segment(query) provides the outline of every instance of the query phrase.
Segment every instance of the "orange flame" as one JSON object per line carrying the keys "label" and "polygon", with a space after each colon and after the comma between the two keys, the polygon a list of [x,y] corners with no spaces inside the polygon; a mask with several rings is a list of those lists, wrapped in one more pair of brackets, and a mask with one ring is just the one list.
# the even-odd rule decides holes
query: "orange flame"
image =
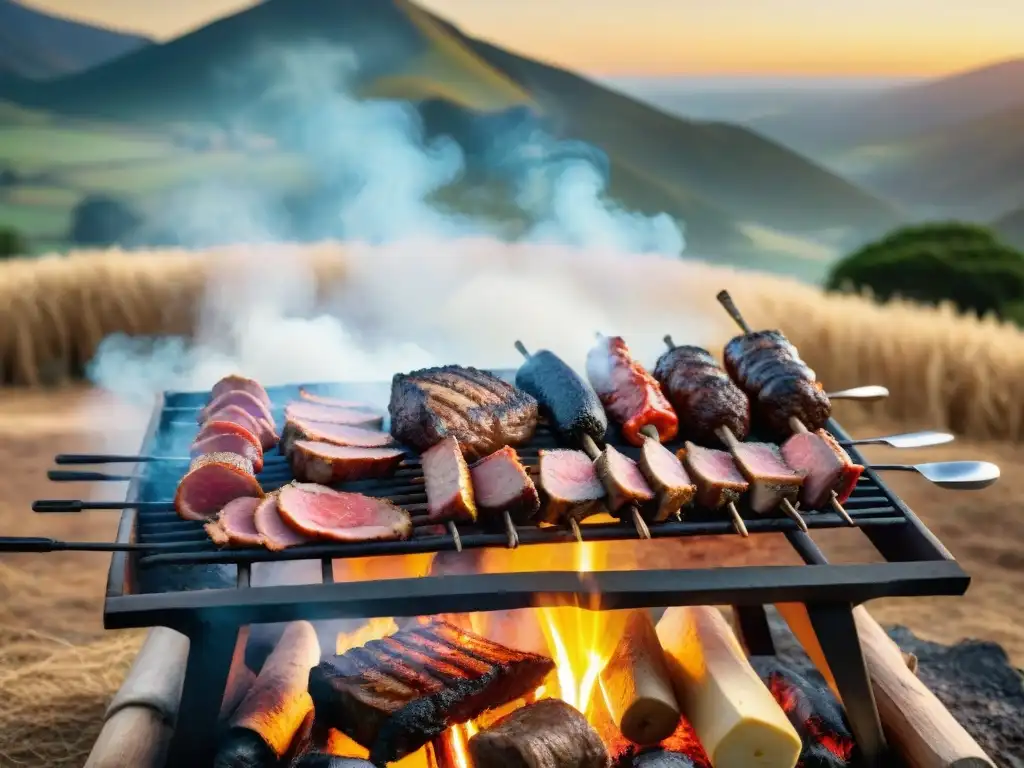
{"label": "orange flame", "polygon": [[369,619],[367,623],[348,633],[340,632],[337,637],[335,654],[342,654],[351,649],[359,647],[373,640],[380,639],[397,632],[398,628],[393,618],[386,617]]}

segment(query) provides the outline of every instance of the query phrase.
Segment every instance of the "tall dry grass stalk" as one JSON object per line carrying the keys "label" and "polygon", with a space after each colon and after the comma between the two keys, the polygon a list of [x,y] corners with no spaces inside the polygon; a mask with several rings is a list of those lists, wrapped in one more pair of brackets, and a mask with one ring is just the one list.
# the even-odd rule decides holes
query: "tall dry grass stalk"
{"label": "tall dry grass stalk", "polygon": [[[1019,440],[1024,434],[1024,333],[1014,326],[958,314],[949,307],[927,308],[904,303],[876,304],[867,297],[826,295],[817,288],[784,278],[684,262],[644,262],[623,268],[623,279],[650,286],[651,300],[721,315],[713,296],[720,287],[728,287],[755,326],[783,328],[830,389],[875,382],[889,386],[893,396],[874,407],[874,415],[940,428],[983,439]],[[104,336],[119,332],[131,335],[192,334],[204,286],[214,257],[251,256],[252,248],[207,251],[81,252],[29,261],[9,261],[0,266],[0,383],[32,386],[80,376]],[[323,290],[344,280],[353,257],[343,244],[328,243],[288,248],[311,265]],[[508,248],[492,243],[487,247],[498,263],[510,259]],[[734,330],[722,324],[719,334],[723,344]]]}

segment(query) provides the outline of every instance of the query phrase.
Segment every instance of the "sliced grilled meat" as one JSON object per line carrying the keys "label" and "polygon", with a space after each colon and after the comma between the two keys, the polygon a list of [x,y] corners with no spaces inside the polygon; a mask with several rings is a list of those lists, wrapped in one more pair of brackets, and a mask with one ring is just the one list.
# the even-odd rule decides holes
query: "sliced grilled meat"
{"label": "sliced grilled meat", "polygon": [[239,425],[257,437],[263,451],[269,450],[278,444],[278,437],[273,426],[267,420],[254,418],[249,412],[237,405],[229,405],[211,414],[204,424],[203,428],[211,422],[230,422]]}
{"label": "sliced grilled meat", "polygon": [[720,442],[715,431],[725,425],[741,440],[745,439],[750,430],[750,403],[748,398],[707,350],[694,346],[677,346],[664,353],[655,364],[654,375],[679,418],[679,434],[685,438],[702,445],[715,445]]}
{"label": "sliced grilled meat", "polygon": [[864,470],[864,466],[854,463],[848,454],[837,441],[833,435],[826,430],[821,429],[819,433],[832,450],[844,463],[842,476],[835,490],[838,503],[843,504],[848,500]]}
{"label": "sliced grilled meat", "polygon": [[190,448],[190,458],[194,459],[198,456],[210,453],[234,453],[242,456],[251,462],[255,473],[262,472],[264,463],[262,449],[258,442],[254,444],[244,437],[236,433],[230,432],[224,432],[219,434],[213,434],[203,439],[195,441]]}
{"label": "sliced grilled meat", "polygon": [[467,460],[474,461],[506,445],[516,446],[529,440],[534,434],[538,419],[538,403],[531,395],[487,373],[474,368],[451,365],[414,371],[408,374],[396,374],[393,378],[389,411],[391,418],[391,434],[400,442],[422,453],[450,435],[457,439]]}
{"label": "sliced grilled meat", "polygon": [[261,546],[262,536],[255,526],[254,517],[256,509],[262,501],[257,497],[241,497],[228,502],[221,510],[215,519],[206,524],[204,528],[214,543],[221,547],[234,546]]}
{"label": "sliced grilled meat", "polygon": [[314,701],[318,720],[324,725],[337,728],[368,749],[370,762],[383,765],[416,751],[452,725],[470,720],[484,711],[512,701],[534,690],[555,667],[549,658],[507,648],[443,621],[431,620],[324,660],[310,671],[308,690]]}
{"label": "sliced grilled meat", "polygon": [[210,401],[229,391],[243,391],[253,396],[265,405],[269,410],[272,406],[271,399],[263,386],[256,380],[238,375],[227,375],[214,384],[211,390]]}
{"label": "sliced grilled meat", "polygon": [[506,446],[476,462],[469,468],[476,502],[482,522],[500,526],[503,513],[507,511],[516,524],[526,524],[536,515],[540,507],[539,495],[533,481],[521,462],[514,448]]}
{"label": "sliced grilled meat", "polygon": [[678,431],[678,418],[657,381],[632,357],[622,337],[601,337],[587,355],[586,366],[588,378],[607,412],[619,425],[626,440],[636,446],[641,446],[644,438],[640,431],[646,426],[654,426],[662,443],[674,438]]}
{"label": "sliced grilled meat", "polygon": [[649,485],[653,489],[657,502],[657,510],[652,518],[654,522],[663,521],[674,515],[693,500],[696,492],[696,487],[687,473],[680,460],[667,448],[658,442],[647,439],[641,449],[639,467]]}
{"label": "sliced grilled meat", "polygon": [[295,419],[342,425],[357,426],[369,429],[381,429],[383,422],[383,415],[364,410],[339,408],[308,401],[299,400],[288,403],[285,407],[284,412],[285,419]]}
{"label": "sliced grilled meat", "polygon": [[550,523],[566,522],[570,518],[581,520],[589,516],[607,511],[605,505],[606,491],[598,476],[593,463],[583,451],[559,449],[555,450],[540,450],[539,455],[539,469],[540,485],[544,495],[539,521]]}
{"label": "sliced grilled meat", "polygon": [[313,442],[322,442],[351,447],[382,448],[394,446],[396,441],[386,432],[367,429],[362,427],[327,423],[295,418],[288,418],[285,423],[280,444],[280,452],[290,458],[294,443],[298,440],[305,440]]}
{"label": "sliced grilled meat", "polygon": [[607,493],[606,507],[614,515],[619,516],[624,507],[634,503],[642,505],[654,500],[654,493],[634,461],[623,454],[611,445],[607,445],[600,455],[594,462],[594,468]]}
{"label": "sliced grilled meat", "polygon": [[207,420],[200,428],[193,442],[195,443],[208,438],[225,434],[234,434],[240,436],[250,443],[262,453],[262,447],[258,435],[247,428],[244,425],[229,421]]}
{"label": "sliced grilled meat", "polygon": [[422,454],[421,463],[428,503],[428,514],[431,521],[473,522],[478,518],[471,475],[465,458],[455,437],[448,437]]}
{"label": "sliced grilled meat", "polygon": [[278,509],[282,520],[292,528],[310,537],[345,542],[400,540],[410,538],[412,531],[412,522],[406,511],[385,499],[369,497],[361,494],[339,492],[321,485],[294,483],[281,488],[278,498]]}
{"label": "sliced grilled meat", "polygon": [[804,479],[803,475],[786,464],[778,447],[772,444],[751,442],[736,444],[733,457],[735,464],[750,485],[750,505],[752,510],[759,514],[766,514],[777,510],[784,499],[796,502]]}
{"label": "sliced grilled meat", "polygon": [[788,465],[794,469],[806,473],[799,500],[806,509],[823,509],[829,505],[833,491],[840,504],[847,500],[864,469],[861,465],[854,463],[847,453],[835,440],[831,434],[824,430],[814,432],[803,432],[792,435],[781,447],[781,454]]}
{"label": "sliced grilled meat", "polygon": [[278,505],[278,491],[265,497],[255,509],[253,523],[261,537],[263,546],[272,551],[279,551],[315,541],[314,537],[301,533],[290,526],[282,519]]}
{"label": "sliced grilled meat", "polygon": [[254,475],[251,462],[239,455],[230,453],[215,453],[199,456],[192,461],[189,469],[177,486],[174,502],[176,512],[182,519],[208,521],[220,512],[228,502],[240,497],[251,497],[262,498],[264,494]]}
{"label": "sliced grilled meat", "polygon": [[233,390],[224,393],[210,401],[197,415],[197,423],[201,425],[207,421],[211,415],[229,406],[236,406],[244,410],[255,419],[266,421],[272,428],[276,430],[275,422],[270,409],[255,396],[247,392],[239,390]]}
{"label": "sliced grilled meat", "polygon": [[356,410],[367,411],[373,413],[380,413],[380,409],[368,402],[350,400],[337,398],[316,393],[305,388],[299,388],[299,396],[301,400],[335,408],[340,408],[348,410]]}
{"label": "sliced grilled meat", "polygon": [[600,736],[577,709],[558,699],[544,699],[516,710],[502,718],[489,728],[474,735],[467,744],[474,768],[609,768],[610,756]]}
{"label": "sliced grilled meat", "polygon": [[390,477],[395,473],[406,455],[401,448],[372,448],[334,445],[330,443],[298,440],[292,445],[291,464],[295,479],[305,482],[324,484]]}
{"label": "sliced grilled meat", "polygon": [[749,484],[736,466],[731,454],[725,451],[701,447],[687,441],[678,454],[696,487],[695,505],[711,509],[716,509],[737,501],[749,488]]}
{"label": "sliced grilled meat", "polygon": [[516,385],[534,397],[553,428],[564,443],[576,447],[581,447],[584,435],[591,437],[598,446],[603,445],[608,426],[607,416],[597,394],[592,387],[561,359],[548,350],[542,350],[531,355],[518,370],[516,376]]}

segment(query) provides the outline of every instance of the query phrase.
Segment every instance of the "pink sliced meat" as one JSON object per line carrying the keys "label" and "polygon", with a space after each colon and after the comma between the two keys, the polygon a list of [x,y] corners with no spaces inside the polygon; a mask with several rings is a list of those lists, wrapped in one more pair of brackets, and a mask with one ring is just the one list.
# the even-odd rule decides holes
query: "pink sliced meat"
{"label": "pink sliced meat", "polygon": [[264,498],[257,507],[254,513],[254,526],[262,538],[262,543],[268,550],[278,551],[312,542],[314,538],[299,532],[287,524],[281,517],[278,505],[278,492]]}
{"label": "pink sliced meat", "polygon": [[212,415],[229,406],[236,406],[245,411],[256,420],[262,420],[270,424],[272,429],[276,430],[275,421],[270,409],[256,397],[247,392],[239,390],[233,390],[224,393],[210,401],[198,414],[197,418],[198,424],[203,424]]}
{"label": "pink sliced meat", "polygon": [[392,448],[372,448],[336,445],[328,443],[298,440],[292,445],[291,464],[295,478],[303,482],[326,484],[338,482],[385,478],[394,474],[406,455],[402,449]]}
{"label": "pink sliced meat", "polygon": [[667,448],[657,440],[645,439],[638,465],[648,483],[655,493],[657,501],[657,510],[653,517],[654,522],[663,521],[679,512],[681,508],[692,501],[696,492],[696,488],[679,459]]}
{"label": "pink sliced meat", "polygon": [[260,443],[262,450],[266,451],[278,444],[278,437],[272,425],[263,419],[256,419],[247,411],[236,405],[230,405],[212,414],[206,424],[215,421],[225,421],[238,424],[257,437]]}
{"label": "pink sliced meat", "polygon": [[244,457],[252,463],[254,472],[259,474],[263,469],[263,453],[258,441],[254,444],[244,437],[236,433],[226,432],[219,434],[212,434],[207,437],[195,441],[190,448],[190,457],[194,459],[198,456],[211,453],[234,453]]}
{"label": "pink sliced meat", "polygon": [[342,425],[359,426],[369,429],[380,429],[383,424],[383,416],[365,411],[350,409],[339,408],[306,401],[294,401],[286,405],[284,411],[285,419],[296,419]]}
{"label": "pink sliced meat", "polygon": [[594,463],[595,470],[606,490],[607,495],[606,506],[613,515],[617,515],[626,507],[632,504],[646,504],[654,499],[654,494],[635,462],[609,444]]}
{"label": "pink sliced meat", "polygon": [[688,474],[696,486],[695,504],[702,507],[716,509],[738,501],[749,488],[749,484],[736,466],[731,454],[725,451],[701,447],[687,441],[677,455],[683,462]]}
{"label": "pink sliced meat", "polygon": [[544,504],[539,518],[542,522],[555,523],[567,522],[570,517],[580,520],[586,517],[606,511],[605,505],[606,491],[598,476],[593,463],[583,451],[557,449],[539,451],[539,467],[540,485],[544,495]]}
{"label": "pink sliced meat", "polygon": [[492,523],[498,520],[503,523],[503,513],[507,511],[515,523],[526,524],[538,513],[540,506],[539,495],[532,479],[520,461],[516,450],[508,445],[474,463],[470,468],[472,486],[480,517],[486,522]]}
{"label": "pink sliced meat", "polygon": [[778,509],[783,500],[796,501],[804,480],[803,474],[787,465],[778,447],[771,443],[749,442],[737,444],[734,451],[734,460],[738,469],[750,485],[750,508],[758,514],[767,514]]}
{"label": "pink sliced meat", "polygon": [[268,409],[272,406],[271,400],[264,387],[254,379],[232,374],[224,377],[214,384],[211,391],[211,400],[212,400],[229,391],[244,391],[260,400]]}
{"label": "pink sliced meat", "polygon": [[849,498],[864,470],[863,466],[853,462],[851,458],[845,450],[828,431],[821,428],[818,432],[836,455],[844,463],[842,475],[835,489],[836,493],[836,500],[841,504],[845,503]]}
{"label": "pink sliced meat", "polygon": [[333,424],[293,418],[286,421],[282,435],[280,447],[282,454],[290,457],[294,442],[298,440],[306,440],[314,442],[324,442],[343,446],[377,448],[391,447],[396,445],[395,440],[389,433],[355,426]]}
{"label": "pink sliced meat", "polygon": [[421,455],[421,463],[425,484],[428,506],[428,515],[431,521],[474,522],[478,517],[470,471],[457,439],[451,436],[430,448]]}
{"label": "pink sliced meat", "polygon": [[299,395],[302,400],[321,405],[342,409],[367,411],[373,413],[379,413],[380,409],[373,405],[365,402],[341,399],[320,395],[300,387]]}
{"label": "pink sliced meat", "polygon": [[212,436],[227,433],[231,433],[239,435],[249,441],[254,446],[262,449],[258,436],[243,425],[230,421],[208,420],[201,427],[194,441],[194,443]]}
{"label": "pink sliced meat", "polygon": [[219,546],[261,546],[262,536],[255,526],[254,517],[257,507],[262,503],[260,499],[253,497],[236,498],[227,503],[214,520],[207,523],[204,527],[211,539]]}
{"label": "pink sliced meat", "polygon": [[311,537],[346,542],[358,542],[408,539],[412,533],[412,522],[407,512],[386,499],[375,498],[355,493],[339,492],[322,485],[295,483],[281,489],[278,499],[278,507],[282,520],[292,528]]}
{"label": "pink sliced meat", "polygon": [[174,501],[175,509],[180,517],[187,520],[208,521],[218,514],[229,502],[241,497],[262,498],[264,494],[254,475],[252,463],[242,456],[230,453],[215,453],[199,456],[193,460],[188,471],[178,485]]}
{"label": "pink sliced meat", "polygon": [[830,446],[818,432],[802,432],[790,436],[781,447],[781,453],[787,464],[794,469],[806,473],[800,496],[802,506],[808,510],[822,509],[828,506],[833,491],[839,487],[844,477],[845,462]]}

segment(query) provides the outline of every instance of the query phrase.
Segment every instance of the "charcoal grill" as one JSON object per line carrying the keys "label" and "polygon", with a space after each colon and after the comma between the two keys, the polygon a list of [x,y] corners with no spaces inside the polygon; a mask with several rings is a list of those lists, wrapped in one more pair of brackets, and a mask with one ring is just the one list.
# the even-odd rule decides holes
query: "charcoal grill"
{"label": "charcoal grill", "polygon": [[[733,605],[742,637],[752,655],[774,653],[764,605],[783,602],[804,603],[843,700],[853,733],[868,766],[882,765],[888,754],[851,611],[859,603],[882,597],[964,594],[970,579],[916,515],[868,468],[845,507],[853,519],[886,561],[868,564],[830,564],[815,543],[788,518],[746,518],[749,533],[781,532],[807,565],[631,571],[611,570],[582,575],[567,571],[485,574],[468,577],[421,577],[335,584],[331,560],[372,555],[438,552],[458,548],[453,533],[416,535],[410,541],[306,546],[277,553],[261,550],[217,550],[198,523],[179,520],[169,502],[185,464],[143,463],[129,486],[116,541],[157,545],[156,549],[112,554],[103,618],[107,629],[166,626],[186,634],[191,642],[178,720],[168,765],[208,765],[215,747],[217,715],[236,649],[247,640],[247,625],[290,621],[423,615],[516,609],[557,604],[574,596],[604,610],[672,605]],[[168,392],[156,405],[142,448],[144,455],[185,456],[196,430],[195,415],[209,395],[204,392]],[[415,514],[426,507],[418,464],[412,456],[395,478],[339,486],[395,500]],[[282,586],[250,586],[252,562],[320,559],[323,583]],[[723,515],[697,515],[651,526],[652,538],[734,534]],[[507,533],[460,524],[456,532],[462,549],[509,546]],[[352,400],[387,401],[387,384],[350,384],[308,388]],[[519,545],[573,541],[573,533],[565,528],[518,527]],[[584,541],[638,539],[631,523],[581,526]],[[269,451],[261,479],[268,488],[291,480],[281,459]],[[542,425],[533,441],[519,451],[526,465],[536,464],[538,449],[555,446],[554,435]],[[847,527],[832,511],[806,515],[809,529]],[[277,409],[298,396],[298,387],[281,387],[268,390]],[[828,428],[842,441],[850,438],[834,421]],[[515,372],[496,370],[495,374],[511,382]],[[616,446],[635,456],[634,449],[612,438]]]}

